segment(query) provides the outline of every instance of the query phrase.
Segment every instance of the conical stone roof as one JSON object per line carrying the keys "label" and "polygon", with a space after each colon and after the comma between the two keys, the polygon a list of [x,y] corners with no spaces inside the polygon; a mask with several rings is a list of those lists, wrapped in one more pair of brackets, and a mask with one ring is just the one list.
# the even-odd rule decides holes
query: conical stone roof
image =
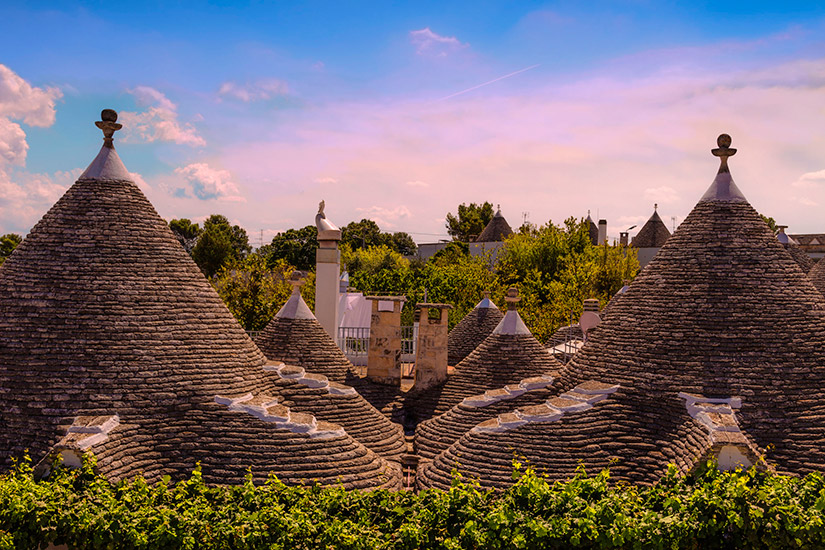
{"label": "conical stone roof", "polygon": [[815,287],[825,296],[825,261],[819,260],[808,273],[808,276]]}
{"label": "conical stone roof", "polygon": [[596,246],[599,244],[599,232],[598,227],[593,220],[589,211],[585,222],[587,224],[589,237],[592,245]]}
{"label": "conical stone roof", "polygon": [[489,293],[485,293],[484,297],[450,332],[448,336],[448,365],[456,365],[471,353],[496,327],[504,316],[496,305],[489,299]]}
{"label": "conical stone roof", "polygon": [[671,234],[658,214],[656,206],[652,215],[632,241],[632,246],[639,248],[657,248],[663,246]]}
{"label": "conical stone roof", "polygon": [[91,165],[33,229],[0,273],[0,468],[27,450],[36,462],[53,452],[74,453],[95,452],[101,472],[116,479],[143,472],[151,482],[164,475],[187,477],[199,460],[208,483],[240,483],[251,466],[255,480],[263,481],[271,470],[287,483],[309,482],[340,483],[352,488],[397,487],[401,481],[397,469],[350,437],[341,427],[279,404],[279,374],[267,370],[265,357],[245,333],[132,179],[112,146],[112,133],[119,128],[114,111],[103,111],[104,147]]}
{"label": "conical stone roof", "polygon": [[804,272],[807,273],[814,267],[814,262],[809,255],[802,250],[798,243],[788,236],[785,232],[786,226],[779,226],[779,229],[776,235],[777,239],[790,254]]}
{"label": "conical stone roof", "polygon": [[591,472],[610,466],[613,478],[650,484],[660,477],[671,462],[686,472],[703,457],[718,456],[721,463],[757,462],[761,452],[779,471],[801,473],[825,468],[825,301],[776,239],[734,183],[727,168],[729,138],[722,136],[714,153],[723,158],[722,168],[707,193],[625,294],[560,376],[562,394],[538,408],[527,408],[478,425],[432,462],[429,476],[420,479],[422,486],[440,486],[458,461],[461,473],[478,476],[486,486],[508,486],[514,451],[554,479],[568,478],[581,463]]}
{"label": "conical stone roof", "polygon": [[256,342],[268,359],[305,371],[310,376],[327,378],[333,387],[338,388],[333,398],[320,407],[317,400],[329,392],[318,389],[314,395],[301,388],[299,392],[282,388],[280,393],[290,405],[301,410],[315,408],[315,415],[324,420],[341,425],[351,436],[371,450],[388,460],[399,462],[406,448],[403,431],[400,425],[392,422],[354,389],[341,385],[354,378],[349,361],[316,319],[299,293],[300,281],[293,281],[293,292],[286,303],[262,332],[257,336]]}
{"label": "conical stone roof", "polygon": [[313,373],[321,374],[336,382],[344,383],[352,364],[317,320],[301,296],[296,283],[290,297],[286,303],[255,339],[255,342],[268,359],[302,367]]}
{"label": "conical stone roof", "polygon": [[441,388],[432,388],[421,394],[415,394],[413,406],[418,419],[423,420],[442,414],[465,398],[512,384],[518,384],[522,379],[545,375],[556,375],[563,366],[536,339],[523,322],[515,308],[518,299],[516,289],[511,289],[507,298],[509,309],[492,333],[469,355],[455,367],[455,371]]}
{"label": "conical stone roof", "polygon": [[500,242],[506,240],[504,239],[514,233],[501,212],[499,207],[491,220],[490,220],[481,233],[476,239],[475,242]]}

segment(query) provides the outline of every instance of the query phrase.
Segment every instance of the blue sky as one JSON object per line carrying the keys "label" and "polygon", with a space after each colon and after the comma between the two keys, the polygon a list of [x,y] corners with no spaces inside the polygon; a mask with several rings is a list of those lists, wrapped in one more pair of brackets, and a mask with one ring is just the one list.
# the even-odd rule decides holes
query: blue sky
{"label": "blue sky", "polygon": [[0,231],[26,232],[93,158],[101,142],[93,123],[102,108],[116,108],[126,128],[115,138],[119,153],[162,216],[199,219],[221,212],[266,241],[277,231],[312,223],[318,201],[326,199],[328,216],[340,225],[365,217],[375,218],[384,229],[409,231],[421,243],[443,236],[444,215],[462,201],[497,202],[513,226],[526,214],[533,223],[585,215],[588,209],[608,219],[611,235],[650,216],[655,201],[663,217],[683,219],[712,179],[716,166],[708,151],[721,131],[730,132],[740,152],[731,162],[734,177],[756,208],[790,225],[789,232],[822,232],[825,182],[825,8],[815,3],[508,2],[302,3],[21,3],[5,2],[0,11],[0,139]]}

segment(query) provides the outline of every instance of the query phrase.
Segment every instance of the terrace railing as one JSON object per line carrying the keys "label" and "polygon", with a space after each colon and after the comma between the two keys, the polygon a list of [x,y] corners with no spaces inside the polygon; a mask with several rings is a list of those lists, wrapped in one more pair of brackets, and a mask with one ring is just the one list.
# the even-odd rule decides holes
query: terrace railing
{"label": "terrace railing", "polygon": [[[354,365],[361,366],[366,365],[369,347],[369,343],[370,331],[368,327],[339,327],[338,332],[337,344],[347,357]],[[413,326],[401,326],[401,350],[402,354],[401,359],[402,363],[411,363],[415,361],[416,346],[417,338],[417,327]]]}

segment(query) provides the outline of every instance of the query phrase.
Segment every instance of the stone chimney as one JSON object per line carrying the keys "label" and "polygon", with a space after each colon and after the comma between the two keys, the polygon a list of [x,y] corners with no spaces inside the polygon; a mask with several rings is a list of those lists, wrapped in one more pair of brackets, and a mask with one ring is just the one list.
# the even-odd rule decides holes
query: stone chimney
{"label": "stone chimney", "polygon": [[583,311],[588,311],[592,312],[599,313],[600,310],[599,305],[599,299],[586,299],[583,303]]}
{"label": "stone chimney", "polygon": [[624,247],[627,247],[629,242],[629,232],[620,232],[620,245]]}
{"label": "stone chimney", "polygon": [[401,379],[401,311],[406,300],[405,297],[369,296],[365,299],[372,301],[372,307],[367,368],[367,377],[371,380],[378,383],[400,387]]}
{"label": "stone chimney", "polygon": [[[415,369],[415,389],[425,389],[436,386],[447,379],[448,349],[447,345],[448,335],[448,312],[453,306],[446,304],[419,303],[418,307],[420,311]],[[436,310],[438,314],[437,318],[430,318],[430,310]]]}
{"label": "stone chimney", "polygon": [[598,223],[598,244],[603,245],[607,243],[607,219],[600,219]]}
{"label": "stone chimney", "polygon": [[318,321],[334,340],[337,341],[339,293],[340,253],[338,246],[341,239],[341,231],[331,221],[327,220],[324,211],[325,203],[322,199],[319,205],[319,210],[315,219],[318,236],[319,247],[316,251],[316,279],[315,316]]}

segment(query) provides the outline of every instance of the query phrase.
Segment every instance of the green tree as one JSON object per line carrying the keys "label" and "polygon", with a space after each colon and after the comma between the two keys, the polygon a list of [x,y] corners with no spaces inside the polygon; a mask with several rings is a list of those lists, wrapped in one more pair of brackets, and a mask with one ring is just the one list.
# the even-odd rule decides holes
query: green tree
{"label": "green tree", "polygon": [[347,244],[352,250],[361,249],[365,249],[376,246],[387,245],[387,238],[381,231],[377,223],[368,219],[363,219],[358,222],[351,222],[342,228],[342,244]]}
{"label": "green tree", "polygon": [[417,246],[411,236],[405,232],[396,232],[391,234],[388,244],[392,249],[405,256],[412,256],[416,254],[417,250]]}
{"label": "green tree", "polygon": [[409,290],[413,275],[409,260],[405,259],[402,255],[385,245],[375,246],[365,249],[359,248],[354,250],[347,245],[342,245],[342,260],[349,274],[350,286],[364,293],[377,293],[406,295]]}
{"label": "green tree", "polygon": [[[438,253],[419,270],[415,274],[413,285],[407,294],[409,307],[405,304],[405,321],[410,323],[413,304],[424,301],[424,290],[427,290],[427,301],[433,303],[446,303],[454,306],[449,312],[449,328],[451,328],[473,309],[480,300],[484,291],[490,291],[492,299],[497,303],[504,303],[503,297],[505,289],[497,279],[496,275],[490,270],[487,258],[470,256],[466,249],[466,244],[455,242]],[[408,308],[411,315],[407,319]]]}
{"label": "green tree", "polygon": [[457,207],[457,216],[449,212],[446,216],[446,227],[449,234],[456,240],[464,242],[469,242],[471,238],[479,235],[494,216],[493,205],[487,201],[482,204],[471,203],[468,205],[463,203]]}
{"label": "green tree", "polygon": [[411,236],[407,232],[383,233],[377,223],[368,219],[363,219],[358,222],[351,222],[342,229],[342,243],[347,245],[352,249],[364,249],[377,246],[385,246],[405,256],[411,256],[416,253],[417,247]]}
{"label": "green tree", "polygon": [[243,328],[252,331],[258,331],[263,329],[287,300],[292,288],[288,281],[294,271],[293,267],[281,259],[270,263],[258,254],[249,254],[246,258],[231,265],[222,267],[213,281],[216,290]]}
{"label": "green tree", "polygon": [[763,220],[768,225],[772,232],[776,233],[778,229],[777,224],[774,218],[772,217],[768,217],[762,214],[760,214],[760,216]]}
{"label": "green tree", "polygon": [[223,267],[242,259],[251,251],[246,231],[238,225],[231,225],[225,216],[219,215],[212,215],[204,223],[204,227],[196,245],[192,248],[192,257],[207,277],[212,277]]}
{"label": "green tree", "polygon": [[186,251],[190,253],[197,242],[197,239],[203,231],[197,223],[192,223],[190,219],[183,218],[181,219],[172,219],[169,223],[170,228]]}
{"label": "green tree", "polygon": [[5,261],[22,241],[22,237],[18,234],[13,233],[9,233],[0,237],[0,265]]}
{"label": "green tree", "polygon": [[301,270],[310,270],[315,266],[316,256],[316,249],[318,248],[317,229],[314,225],[309,225],[299,229],[290,229],[275,236],[270,244],[262,248],[259,253],[267,258],[267,263],[273,266],[279,261],[283,260]]}
{"label": "green tree", "polygon": [[505,288],[514,285],[519,288],[522,300],[518,308],[524,321],[538,339],[545,340],[559,327],[572,320],[577,320],[582,311],[583,300],[596,297],[603,306],[622,286],[624,279],[632,279],[640,269],[634,250],[618,246],[595,246],[590,243],[587,225],[570,217],[561,227],[552,223],[520,232],[509,238],[498,254],[496,272],[500,285]]}
{"label": "green tree", "polygon": [[445,247],[434,254],[430,259],[428,263],[446,264],[447,265],[458,263],[465,257],[470,257],[469,248],[468,244],[460,241],[453,241],[449,243]]}

